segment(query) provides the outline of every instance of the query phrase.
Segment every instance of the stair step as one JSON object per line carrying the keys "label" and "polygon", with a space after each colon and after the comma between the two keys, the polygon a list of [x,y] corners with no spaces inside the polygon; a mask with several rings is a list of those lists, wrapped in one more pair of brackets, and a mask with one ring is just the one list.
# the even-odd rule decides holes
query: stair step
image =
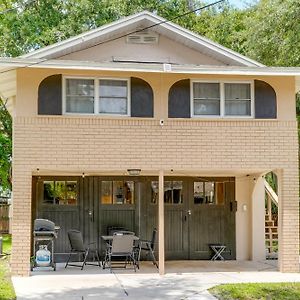
{"label": "stair step", "polygon": [[[273,238],[272,241],[275,242],[276,241],[277,243],[278,239],[279,238]],[[270,242],[270,239],[265,239],[266,242]]]}
{"label": "stair step", "polygon": [[279,226],[265,226],[266,229],[276,229],[277,231],[278,227]]}
{"label": "stair step", "polygon": [[270,233],[272,234],[266,233],[266,236],[272,236],[273,237],[278,236],[278,233]]}

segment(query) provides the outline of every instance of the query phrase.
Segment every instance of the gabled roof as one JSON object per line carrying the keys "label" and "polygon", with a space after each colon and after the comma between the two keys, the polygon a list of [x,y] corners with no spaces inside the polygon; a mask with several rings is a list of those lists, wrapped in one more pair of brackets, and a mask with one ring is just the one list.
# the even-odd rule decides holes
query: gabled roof
{"label": "gabled roof", "polygon": [[147,11],[143,11],[143,12],[127,17],[76,36],[32,52],[22,56],[22,58],[34,58],[55,59],[71,53],[80,51],[111,40],[119,37],[123,37],[124,35],[135,31],[139,28],[150,28],[154,31],[204,54],[212,57],[228,65],[259,67],[263,66],[263,65],[236,52],[211,41],[167,20]]}

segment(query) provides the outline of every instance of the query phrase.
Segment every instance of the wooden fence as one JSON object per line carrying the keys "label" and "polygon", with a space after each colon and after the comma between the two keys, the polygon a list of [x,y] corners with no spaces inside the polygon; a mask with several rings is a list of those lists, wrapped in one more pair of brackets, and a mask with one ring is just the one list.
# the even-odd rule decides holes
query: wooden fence
{"label": "wooden fence", "polygon": [[0,204],[0,233],[8,233],[9,231],[9,204]]}

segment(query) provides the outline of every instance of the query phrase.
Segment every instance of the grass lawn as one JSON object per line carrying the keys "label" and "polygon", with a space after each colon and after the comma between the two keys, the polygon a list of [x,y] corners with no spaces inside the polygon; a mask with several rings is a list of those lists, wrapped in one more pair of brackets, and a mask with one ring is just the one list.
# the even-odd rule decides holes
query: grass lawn
{"label": "grass lawn", "polygon": [[217,298],[223,300],[274,300],[295,300],[300,299],[300,283],[253,283],[249,284],[229,284],[217,286],[208,291]]}
{"label": "grass lawn", "polygon": [[[9,300],[16,299],[15,293],[11,282],[9,271],[9,256],[5,256],[7,257],[0,258],[0,299],[3,300]],[[3,253],[10,253],[11,251],[11,236],[9,235],[3,235]]]}

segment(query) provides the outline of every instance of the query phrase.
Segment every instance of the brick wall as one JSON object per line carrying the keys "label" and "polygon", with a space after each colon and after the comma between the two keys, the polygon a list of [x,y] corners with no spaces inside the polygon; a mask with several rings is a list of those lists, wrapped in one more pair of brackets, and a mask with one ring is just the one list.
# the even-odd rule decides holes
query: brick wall
{"label": "brick wall", "polygon": [[14,119],[14,195],[13,252],[12,267],[14,274],[27,275],[29,268],[31,197],[31,177],[38,167],[41,170],[68,172],[117,172],[121,175],[129,168],[137,167],[149,172],[158,172],[159,169],[179,171],[194,171],[203,172],[207,171],[226,172],[242,171],[257,172],[277,169],[282,171],[282,200],[281,207],[282,233],[281,237],[283,242],[281,264],[281,271],[298,271],[298,267],[295,263],[299,245],[298,230],[298,154],[297,125],[295,121],[261,120],[166,120],[164,126],[160,126],[158,120],[143,119],[115,119],[92,117],[65,117],[18,117]]}

